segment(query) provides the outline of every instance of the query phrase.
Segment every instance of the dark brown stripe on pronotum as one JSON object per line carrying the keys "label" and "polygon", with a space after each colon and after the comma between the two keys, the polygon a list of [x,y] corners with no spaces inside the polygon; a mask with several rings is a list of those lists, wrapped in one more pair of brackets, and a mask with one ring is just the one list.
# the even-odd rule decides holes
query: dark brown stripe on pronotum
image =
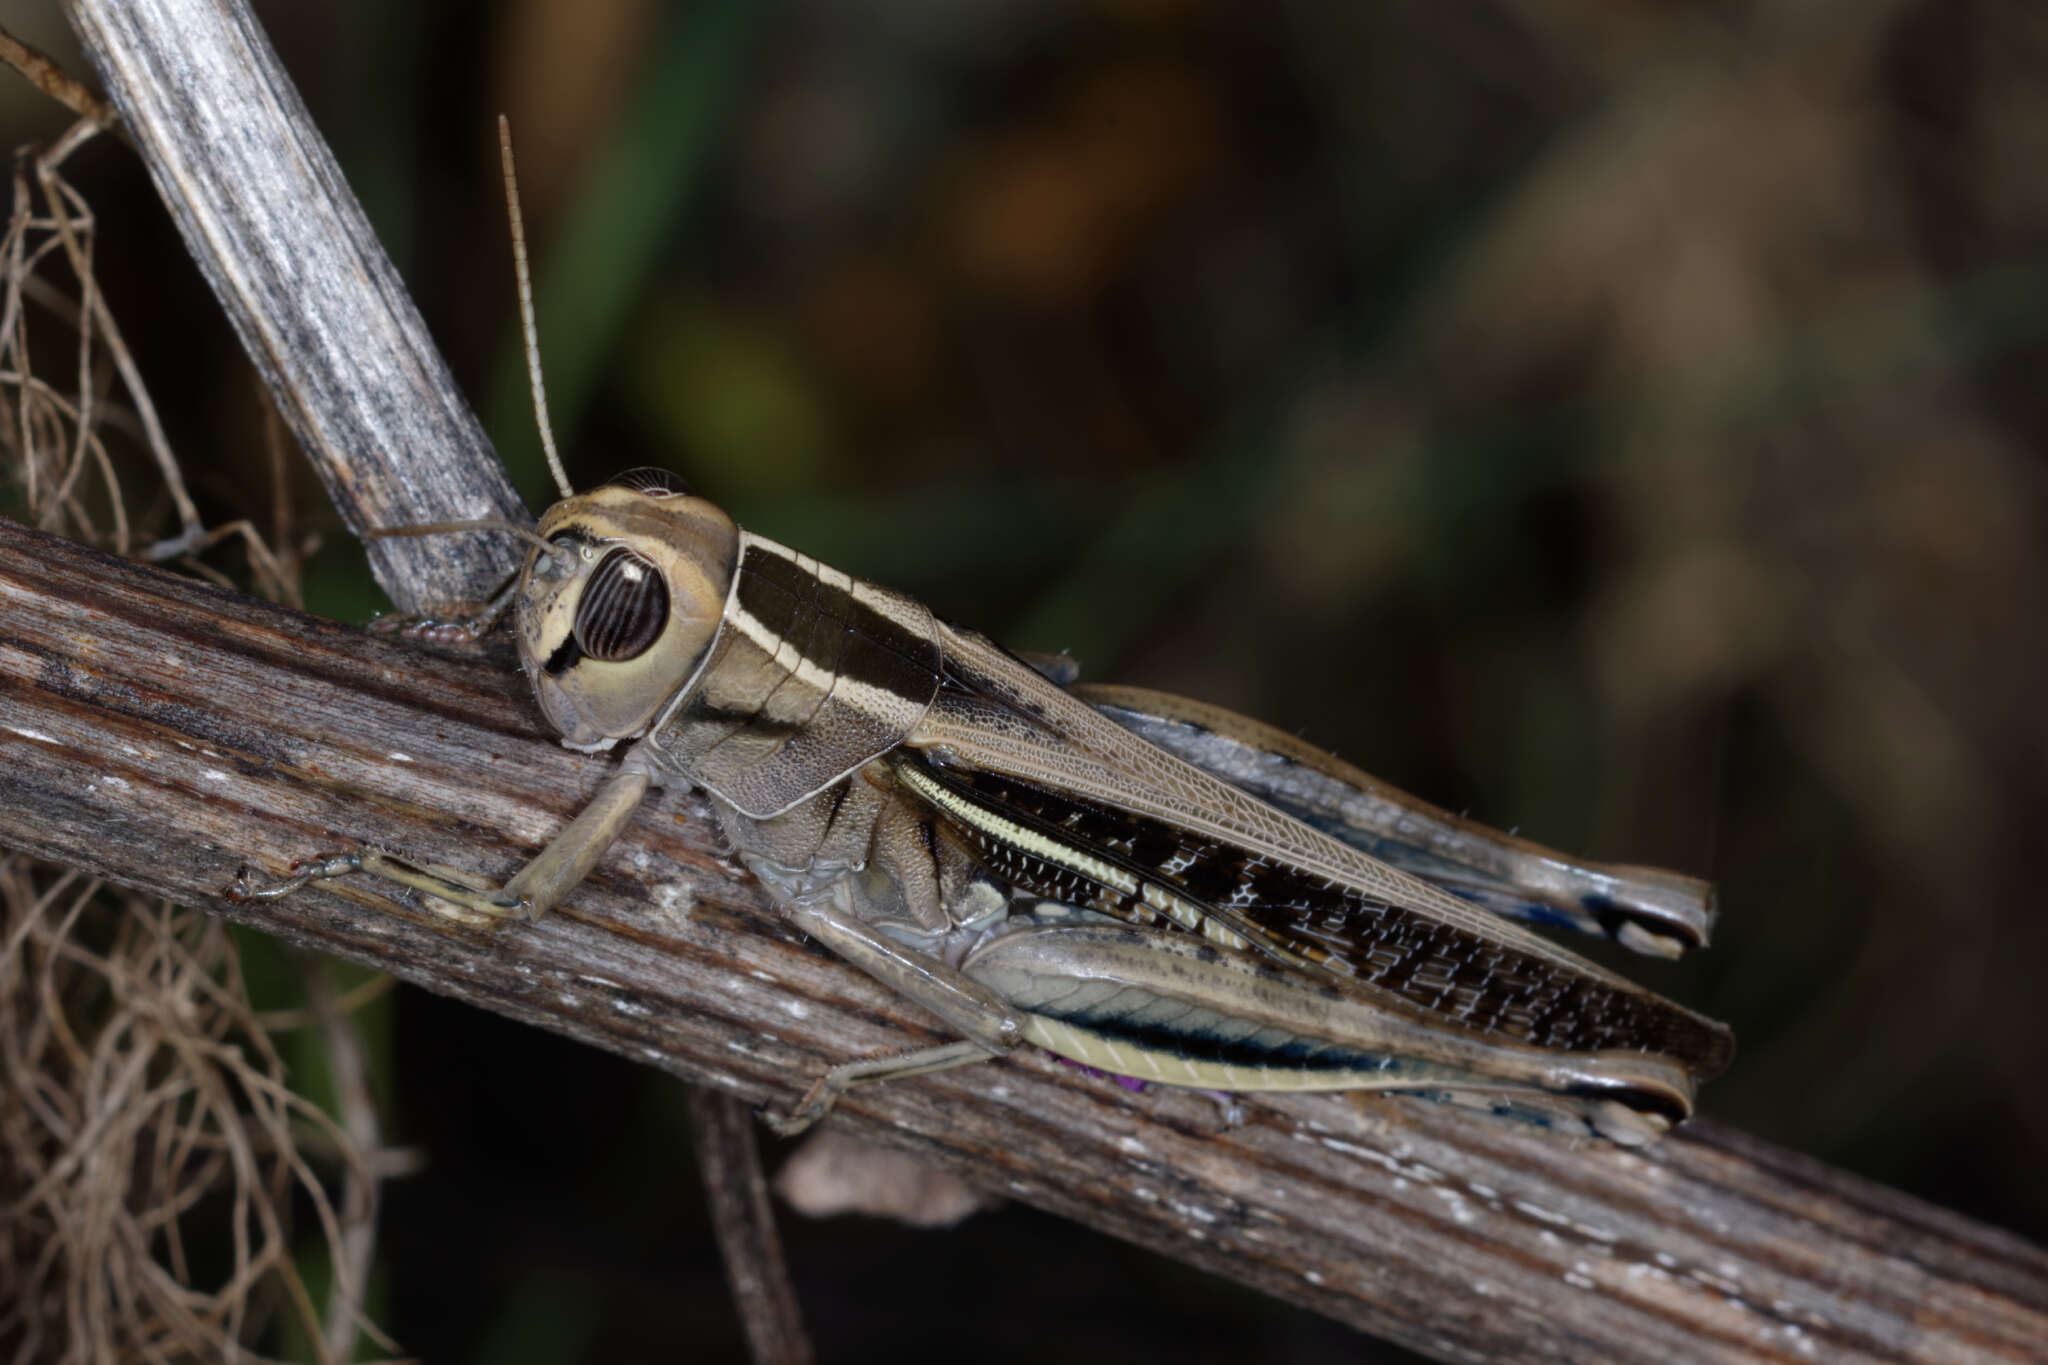
{"label": "dark brown stripe on pronotum", "polygon": [[606,553],[584,587],[575,615],[574,635],[584,654],[602,662],[620,662],[638,657],[654,644],[669,618],[669,590],[658,568],[647,558],[619,546]]}
{"label": "dark brown stripe on pronotum", "polygon": [[788,640],[800,629],[806,632],[802,641],[795,641],[803,658],[842,678],[908,696],[928,697],[942,656],[929,635],[915,634],[857,599],[849,590],[827,583],[808,568],[770,552],[751,549],[744,558],[736,595],[740,608],[774,636]]}

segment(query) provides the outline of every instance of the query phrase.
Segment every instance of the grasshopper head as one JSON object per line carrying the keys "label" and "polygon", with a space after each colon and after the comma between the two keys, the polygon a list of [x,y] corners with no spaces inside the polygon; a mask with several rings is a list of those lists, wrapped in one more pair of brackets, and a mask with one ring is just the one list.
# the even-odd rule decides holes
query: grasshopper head
{"label": "grasshopper head", "polygon": [[537,533],[558,548],[553,554],[533,553],[522,573],[517,605],[517,633],[522,662],[542,708],[570,748],[600,749],[643,732],[665,704],[691,679],[716,634],[738,557],[738,529],[728,516],[664,470],[638,469],[554,505],[541,519]]}

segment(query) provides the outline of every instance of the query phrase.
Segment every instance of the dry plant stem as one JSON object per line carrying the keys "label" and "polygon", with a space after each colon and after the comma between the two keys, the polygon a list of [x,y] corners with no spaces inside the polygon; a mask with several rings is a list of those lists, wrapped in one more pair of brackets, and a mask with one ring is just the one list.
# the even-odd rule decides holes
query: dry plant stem
{"label": "dry plant stem", "polygon": [[[356,1153],[369,1154],[379,1150],[381,1135],[363,1042],[352,1017],[342,1011],[327,980],[324,961],[306,955],[299,963],[309,1007],[324,1047],[342,1129]],[[336,1246],[333,1282],[323,1316],[327,1352],[338,1360],[351,1361],[359,1330],[365,1321],[362,1315],[376,1243],[377,1223],[377,1185],[368,1172],[352,1165],[345,1171],[341,1204],[342,1241]]]}
{"label": "dry plant stem", "polygon": [[686,1088],[691,1137],[733,1297],[756,1365],[806,1365],[814,1358],[786,1267],[760,1159],[753,1117],[746,1102],[732,1094],[697,1085]]}
{"label": "dry plant stem", "polygon": [[56,63],[40,50],[18,39],[0,26],[0,61],[14,68],[44,92],[77,114],[104,129],[117,127],[117,117],[111,105],[83,85],[66,75]]}
{"label": "dry plant stem", "polygon": [[[255,1334],[278,1306],[293,1312],[310,1334],[320,1326],[293,1264],[292,1210],[302,1194],[332,1238],[340,1226],[322,1186],[293,1146],[292,1131],[304,1127],[347,1162],[331,1123],[285,1086],[282,1063],[250,1016],[227,935],[212,918],[130,893],[104,891],[99,880],[8,854],[0,862],[0,1076],[0,1287],[0,1357],[17,1362],[131,1359],[216,1359],[246,1328]],[[182,1223],[204,1200],[217,1206],[199,1219],[217,1228],[226,1205],[235,1254],[225,1282],[210,1290],[193,1286]]]}
{"label": "dry plant stem", "polygon": [[93,327],[97,328],[144,428],[148,446],[181,520],[181,538],[194,538],[202,533],[197,511],[185,489],[182,472],[138,370],[98,289],[89,246],[96,229],[88,206],[57,174],[63,160],[96,129],[89,120],[76,125],[34,163],[54,230],[83,289],[80,335],[80,407],[77,432],[81,455],[92,428],[91,416],[92,386],[88,377]]}
{"label": "dry plant stem", "polygon": [[[69,0],[68,13],[203,273],[219,297],[286,420],[354,530],[481,516],[530,521],[430,340],[409,298],[255,20],[238,0]],[[510,573],[518,554],[503,538],[469,536],[371,542],[368,551],[379,578],[404,611],[427,612],[483,600]]]}
{"label": "dry plant stem", "polygon": [[[14,444],[23,456],[19,475],[29,507],[41,509],[41,524],[47,529],[65,528],[94,540],[104,539],[74,494],[89,458],[106,484],[113,520],[111,544],[125,553],[129,545],[125,505],[106,450],[92,424],[99,396],[92,360],[96,320],[125,382],[134,385],[137,418],[181,515],[191,512],[170,453],[151,421],[140,421],[149,403],[92,276],[93,221],[89,210],[55,170],[78,140],[93,133],[94,125],[83,120],[53,146],[33,158],[17,157],[13,178],[14,202],[4,246],[5,291],[0,300],[0,383],[16,389]],[[22,301],[39,284],[32,272],[61,248],[84,294],[84,302],[68,311],[79,342],[75,404],[30,373],[30,350]],[[67,443],[62,428],[68,423],[73,433],[68,457],[55,454]],[[43,234],[31,251],[28,240],[35,233]],[[39,190],[44,212],[34,212]],[[28,174],[32,165],[36,173],[33,192]]]}
{"label": "dry plant stem", "polygon": [[[654,804],[561,912],[494,937],[450,931],[371,878],[329,882],[273,904],[229,905],[220,896],[242,864],[273,877],[292,860],[365,843],[491,879],[507,876],[572,815],[609,766],[555,745],[510,669],[425,653],[0,523],[0,841],[154,894],[206,905],[249,924],[638,1059],[751,1102],[790,1103],[827,1063],[941,1041],[932,1021],[781,926],[723,852],[697,797],[676,793]],[[1209,1098],[1164,1089],[1136,1096],[1033,1055],[852,1093],[834,1121],[1002,1192],[1446,1359],[2028,1360],[2048,1337],[2048,1254],[2015,1238],[1706,1123],[1641,1151],[1559,1141],[1409,1100],[1334,1097],[1248,1100],[1245,1124],[1224,1130]]]}

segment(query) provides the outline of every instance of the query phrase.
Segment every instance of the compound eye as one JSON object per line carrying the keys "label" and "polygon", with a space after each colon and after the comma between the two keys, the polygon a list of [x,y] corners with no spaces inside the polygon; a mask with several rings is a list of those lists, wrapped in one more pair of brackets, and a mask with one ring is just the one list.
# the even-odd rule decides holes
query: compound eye
{"label": "compound eye", "polygon": [[574,635],[584,655],[603,662],[624,662],[644,654],[659,637],[669,617],[670,597],[665,580],[653,562],[630,550],[614,547],[599,563],[581,593],[573,626]]}
{"label": "compound eye", "polygon": [[605,486],[630,488],[656,498],[664,498],[690,495],[691,490],[685,481],[670,471],[654,467],[641,467],[626,471],[609,480]]}

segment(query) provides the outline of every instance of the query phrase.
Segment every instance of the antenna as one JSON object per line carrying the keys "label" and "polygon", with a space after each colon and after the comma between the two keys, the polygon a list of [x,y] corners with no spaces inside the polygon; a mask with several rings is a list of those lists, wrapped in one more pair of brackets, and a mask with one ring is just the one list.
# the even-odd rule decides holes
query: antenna
{"label": "antenna", "polygon": [[521,310],[525,352],[538,431],[551,474],[564,500],[574,496],[575,492],[567,477],[556,446],[548,415],[538,344],[532,293],[508,119],[501,113],[499,121],[502,165]]}

